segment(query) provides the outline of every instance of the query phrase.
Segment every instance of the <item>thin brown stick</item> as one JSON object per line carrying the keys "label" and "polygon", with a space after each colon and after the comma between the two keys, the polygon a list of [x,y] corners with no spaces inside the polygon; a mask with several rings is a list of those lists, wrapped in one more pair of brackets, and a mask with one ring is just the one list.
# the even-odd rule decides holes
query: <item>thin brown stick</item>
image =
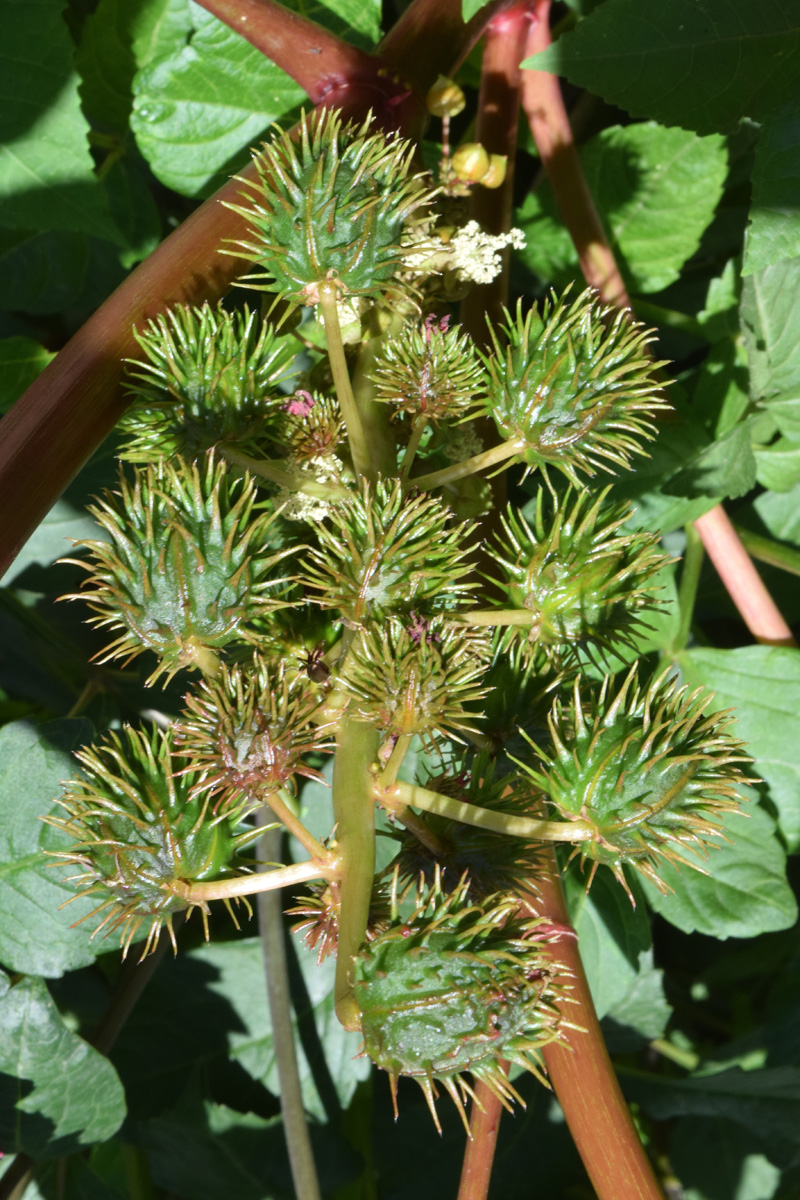
{"label": "thin brown stick", "polygon": [[704,547],[747,627],[757,641],[763,644],[795,647],[797,643],[788,625],[782,616],[722,506],[719,505],[695,521],[695,526],[703,542]]}

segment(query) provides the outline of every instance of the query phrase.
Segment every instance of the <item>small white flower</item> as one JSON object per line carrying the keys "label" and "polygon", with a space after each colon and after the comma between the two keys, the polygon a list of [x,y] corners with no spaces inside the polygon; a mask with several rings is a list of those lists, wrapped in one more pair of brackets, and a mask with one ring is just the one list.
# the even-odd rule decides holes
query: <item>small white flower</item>
{"label": "small white flower", "polygon": [[[288,520],[303,522],[318,523],[327,517],[332,503],[323,498],[300,492],[294,492],[285,488],[280,490],[276,498],[277,503],[282,505],[281,516]],[[303,474],[319,483],[341,483],[342,461],[335,455],[311,457],[304,465]]]}
{"label": "small white flower", "polygon": [[501,250],[508,246],[521,250],[525,244],[525,236],[522,230],[516,228],[504,234],[492,235],[485,233],[476,221],[471,221],[455,234],[450,242],[451,258],[450,266],[460,278],[478,283],[490,283],[502,270]]}

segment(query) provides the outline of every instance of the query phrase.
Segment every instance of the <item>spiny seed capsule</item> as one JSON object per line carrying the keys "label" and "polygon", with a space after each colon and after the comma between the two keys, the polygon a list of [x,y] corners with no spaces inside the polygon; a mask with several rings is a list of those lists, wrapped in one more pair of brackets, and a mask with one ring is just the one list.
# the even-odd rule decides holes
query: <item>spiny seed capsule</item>
{"label": "spiny seed capsule", "polygon": [[288,376],[296,354],[294,345],[247,309],[233,314],[206,304],[199,309],[180,304],[150,322],[136,335],[143,357],[128,361],[129,392],[136,402],[119,423],[126,439],[120,456],[125,460],[142,463],[180,455],[193,460],[224,441],[255,457],[269,457],[268,425],[286,399],[278,386]]}
{"label": "spiny seed capsule", "polygon": [[401,242],[424,217],[431,195],[422,177],[409,174],[414,148],[405,140],[370,131],[372,117],[359,126],[343,124],[340,114],[330,110],[301,120],[298,143],[288,132],[278,135],[253,159],[258,181],[243,181],[250,190],[248,206],[231,206],[248,220],[252,239],[238,244],[235,252],[258,264],[259,272],[246,278],[249,285],[274,290],[298,303],[317,304],[320,284],[333,279],[340,295],[378,296],[402,266]]}
{"label": "spiny seed capsule", "polygon": [[714,696],[701,688],[691,691],[665,672],[641,686],[636,681],[636,663],[616,693],[608,676],[598,694],[583,698],[576,680],[570,707],[556,700],[548,720],[552,750],[535,749],[542,763],[536,768],[520,764],[541,788],[562,818],[584,826],[586,835],[573,853],[591,861],[590,884],[599,864],[607,864],[627,889],[623,866],[628,863],[665,892],[669,890],[659,877],[659,865],[671,861],[700,870],[715,839],[721,836],[720,816],[738,810],[744,777],[739,767],[752,761],[742,751],[742,742],[727,733],[733,718],[727,712],[706,712]]}
{"label": "spiny seed capsule", "polygon": [[610,471],[627,466],[633,454],[642,452],[640,441],[653,438],[653,415],[665,408],[653,372],[665,363],[653,363],[646,354],[652,335],[623,311],[616,313],[598,302],[596,294],[589,288],[568,305],[566,296],[550,298],[523,317],[521,307],[502,330],[502,338],[493,331],[494,352],[484,358],[488,376],[487,413],[492,416],[502,437],[516,444],[519,458],[531,467],[555,467],[577,486],[579,472],[590,475],[600,468]]}
{"label": "spiny seed capsule", "polygon": [[194,776],[196,793],[210,792],[214,799],[214,812],[221,812],[240,801],[242,795],[265,800],[285,788],[294,789],[296,775],[321,780],[321,775],[304,761],[305,754],[331,749],[325,730],[311,720],[319,701],[300,677],[291,685],[282,669],[272,670],[256,655],[248,666],[223,667],[216,680],[203,680],[199,688],[187,695],[185,715],[174,727],[176,742]]}
{"label": "spiny seed capsule", "polygon": [[462,1101],[473,1094],[464,1073],[485,1084],[508,1109],[519,1097],[497,1060],[507,1059],[541,1078],[540,1048],[562,1037],[564,1023],[558,1007],[567,999],[563,975],[549,956],[546,944],[557,936],[545,919],[519,917],[519,897],[493,896],[480,905],[468,903],[466,880],[446,897],[437,878],[433,889],[419,889],[402,916],[395,874],[390,926],[360,950],[355,960],[355,995],[361,1014],[361,1030],[367,1055],[389,1075],[394,1097],[399,1076],[415,1077],[423,1091],[438,1129],[435,1083],[441,1083],[454,1101],[469,1133]]}
{"label": "spiny seed capsule", "polygon": [[281,603],[272,593],[285,581],[274,575],[275,566],[289,551],[271,549],[274,515],[254,512],[257,491],[251,477],[237,477],[211,455],[196,464],[178,459],[135,471],[133,484],[121,475],[119,491],[89,509],[110,537],[109,542],[85,541],[76,544],[90,550],[89,563],[76,560],[91,573],[85,590],[67,598],[84,599],[97,614],[91,623],[120,632],[100,661],[122,658],[129,661],[146,650],[153,650],[160,660],[147,683],[165,675],[168,679],[183,667],[196,667],[210,676],[219,670],[218,651],[234,643],[252,644],[259,640],[259,623]]}
{"label": "spiny seed capsule", "polygon": [[631,511],[627,503],[607,504],[609,487],[595,496],[585,489],[575,494],[569,488],[559,500],[542,488],[538,493],[530,525],[519,511],[510,507],[501,519],[504,535],[498,538],[494,557],[503,577],[492,581],[505,593],[512,607],[507,613],[508,620],[518,621],[505,629],[500,648],[519,647],[530,660],[538,653],[557,663],[573,656],[578,647],[594,647],[605,651],[620,643],[631,645],[644,613],[657,607],[652,579],[669,560],[660,552],[658,535],[624,530]]}
{"label": "spiny seed capsule", "polygon": [[435,421],[460,418],[479,408],[484,389],[484,371],[472,343],[458,327],[449,328],[449,319],[430,316],[420,326],[408,326],[397,335],[383,343],[377,353],[371,378],[375,386],[375,399],[394,405],[398,411]]}
{"label": "spiny seed capsule", "polygon": [[214,815],[207,796],[197,795],[198,776],[184,769],[186,760],[174,755],[171,735],[156,731],[150,734],[124,726],[121,733],[109,732],[98,744],[77,753],[83,775],[68,782],[59,803],[67,815],[47,820],[74,838],[73,849],[54,853],[57,857],[82,869],[72,880],[79,896],[90,895],[99,901],[95,914],[107,912],[97,931],[120,932],[124,953],[141,933],[146,935],[143,958],[156,946],[162,926],[166,926],[173,941],[172,918],[178,912],[200,906],[205,923],[205,908],[184,898],[188,884],[234,876],[240,852],[259,837],[260,829],[239,825],[247,809],[244,800]]}
{"label": "spiny seed capsule", "polygon": [[360,627],[390,614],[454,607],[469,586],[464,580],[472,568],[466,544],[474,527],[469,522],[453,523],[451,510],[440,500],[424,495],[405,494],[399,481],[380,481],[374,486],[366,485],[349,500],[331,507],[328,522],[317,529],[319,547],[308,552],[300,582],[309,589],[310,598],[325,608],[338,609],[347,622]]}

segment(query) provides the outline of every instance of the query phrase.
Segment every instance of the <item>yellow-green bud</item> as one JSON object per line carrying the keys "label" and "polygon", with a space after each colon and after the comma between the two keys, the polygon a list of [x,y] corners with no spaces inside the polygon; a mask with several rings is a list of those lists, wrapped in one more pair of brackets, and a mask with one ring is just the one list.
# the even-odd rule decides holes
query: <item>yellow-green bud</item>
{"label": "yellow-green bud", "polygon": [[465,182],[479,182],[490,168],[490,156],[480,143],[465,143],[456,150],[452,157],[452,167],[457,178]]}
{"label": "yellow-green bud", "polygon": [[466,98],[460,86],[452,80],[440,74],[434,85],[429,89],[426,99],[427,110],[433,115],[441,118],[458,116],[466,106]]}
{"label": "yellow-green bud", "polygon": [[505,179],[507,170],[507,156],[494,154],[490,156],[490,163],[488,171],[478,181],[482,187],[493,189],[498,188],[502,185]]}

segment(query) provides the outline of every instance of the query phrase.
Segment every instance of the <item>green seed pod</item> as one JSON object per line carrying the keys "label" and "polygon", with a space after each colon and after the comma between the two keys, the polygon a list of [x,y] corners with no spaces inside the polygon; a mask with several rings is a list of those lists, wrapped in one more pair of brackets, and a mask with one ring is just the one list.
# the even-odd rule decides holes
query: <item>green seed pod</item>
{"label": "green seed pod", "polygon": [[728,712],[705,713],[714,696],[700,688],[692,692],[665,672],[642,687],[636,681],[636,663],[616,693],[608,676],[598,694],[583,700],[576,680],[570,708],[556,700],[549,719],[552,751],[535,750],[543,764],[537,769],[524,767],[563,818],[587,825],[588,837],[572,852],[592,862],[589,884],[601,862],[607,864],[627,889],[623,867],[626,862],[652,881],[663,893],[670,890],[658,876],[659,864],[670,861],[700,870],[714,839],[722,836],[719,818],[724,813],[738,811],[743,777],[739,765],[752,761],[742,751],[743,743],[726,732],[733,721]]}
{"label": "green seed pod", "polygon": [[179,305],[147,324],[143,334],[135,334],[144,354],[144,360],[129,360],[128,376],[134,381],[128,389],[136,402],[119,424],[127,438],[120,455],[125,461],[144,462],[181,455],[190,460],[202,455],[222,441],[258,458],[268,456],[269,443],[265,435],[268,420],[286,400],[277,386],[291,371],[296,350],[289,340],[279,338],[274,328],[260,322],[254,312],[229,313],[207,304],[200,308]]}
{"label": "green seed pod", "polygon": [[483,698],[487,690],[481,683],[489,662],[490,638],[487,631],[470,629],[435,618],[429,622],[412,613],[408,625],[393,617],[382,629],[365,631],[354,645],[339,683],[356,698],[348,711],[357,719],[368,721],[389,736],[419,735],[424,744],[434,746],[436,736],[447,736],[447,730],[475,731],[474,716],[464,706]]}
{"label": "green seed pod", "polygon": [[489,154],[480,143],[464,143],[452,155],[451,163],[454,174],[460,180],[466,182],[478,182],[489,170],[491,161]]}
{"label": "green seed pod", "polygon": [[528,625],[511,626],[504,631],[501,649],[519,645],[528,658],[540,651],[554,664],[573,656],[579,646],[610,650],[621,643],[634,646],[633,636],[642,625],[641,615],[658,607],[650,581],[670,559],[660,552],[658,535],[646,532],[627,532],[622,529],[631,512],[628,503],[606,504],[610,487],[595,495],[584,489],[575,496],[569,488],[559,501],[540,488],[531,527],[519,511],[509,507],[502,521],[505,536],[497,539],[495,557],[504,578],[492,580],[504,591],[512,608],[532,615]]}
{"label": "green seed pod", "polygon": [[72,880],[79,896],[91,895],[100,901],[95,914],[108,910],[99,928],[109,933],[119,930],[125,954],[140,932],[147,932],[143,958],[156,946],[162,926],[166,926],[174,944],[172,916],[192,906],[182,894],[186,886],[199,881],[224,879],[236,874],[238,854],[259,837],[260,829],[238,827],[247,807],[242,802],[214,815],[207,797],[197,796],[197,776],[182,770],[186,761],[173,755],[171,737],[157,730],[150,735],[126,726],[120,733],[110,732],[95,746],[77,753],[84,777],[70,780],[59,802],[66,816],[47,820],[70,835],[76,842],[70,850],[54,852],[54,856],[83,868]]}
{"label": "green seed pod", "polygon": [[298,392],[282,405],[286,415],[278,426],[277,434],[291,462],[300,465],[333,455],[344,437],[344,425],[336,398],[305,392]]}
{"label": "green seed pod", "polygon": [[281,604],[270,593],[284,581],[273,576],[273,567],[289,550],[272,551],[273,514],[254,514],[256,491],[252,478],[231,475],[224,464],[209,455],[203,462],[189,464],[180,459],[136,470],[133,485],[122,475],[119,491],[89,509],[109,535],[110,542],[90,541],[76,543],[90,550],[90,562],[78,563],[91,573],[87,589],[68,598],[86,600],[97,615],[92,622],[121,632],[104,653],[101,662],[122,658],[129,661],[149,648],[160,660],[147,683],[165,675],[170,679],[181,667],[197,667],[209,675],[219,670],[218,651],[232,644],[259,644],[264,617]]}
{"label": "green seed pod", "polygon": [[[425,813],[425,823],[443,848],[434,854],[413,835],[402,828],[395,835],[401,847],[396,862],[400,880],[414,882],[422,877],[428,886],[433,886],[438,871],[442,889],[448,893],[466,881],[468,899],[479,903],[498,892],[535,893],[537,877],[541,868],[543,843],[478,828],[438,814]],[[531,817],[543,813],[543,797],[527,775],[519,772],[500,775],[497,771],[497,760],[485,752],[457,757],[443,772],[427,780],[424,786],[443,795],[509,816]]]}
{"label": "green seed pod", "polygon": [[435,83],[429,90],[426,97],[426,107],[431,114],[440,118],[458,116],[466,106],[466,97],[460,86],[452,80],[440,74]]}
{"label": "green seed pod", "polygon": [[253,261],[262,270],[246,279],[253,286],[272,289],[303,304],[317,304],[319,284],[334,279],[341,294],[379,296],[402,265],[401,241],[422,218],[413,214],[426,209],[431,195],[421,177],[409,175],[413,146],[398,138],[370,132],[372,117],[359,126],[342,124],[341,116],[328,109],[319,115],[302,118],[298,146],[287,131],[278,136],[253,158],[259,181],[246,184],[252,191],[248,207],[234,208],[249,221],[254,240],[238,244],[236,253]]}
{"label": "green seed pod", "polygon": [[371,379],[375,385],[375,399],[394,405],[398,410],[415,416],[426,416],[434,421],[461,417],[480,406],[484,391],[484,372],[472,342],[457,327],[447,328],[447,317],[440,321],[430,316],[421,327],[409,326],[398,335],[385,342],[378,351]]}
{"label": "green seed pod", "polygon": [[540,311],[536,305],[524,319],[519,307],[515,321],[509,317],[502,339],[493,331],[494,353],[484,358],[489,376],[487,408],[503,438],[519,441],[519,458],[533,468],[553,466],[578,485],[578,471],[592,476],[599,467],[608,471],[627,466],[633,453],[642,453],[640,441],[653,438],[652,416],[667,406],[656,396],[659,388],[652,371],[665,364],[652,362],[645,351],[653,337],[624,310],[611,319],[612,309],[601,305],[590,288],[567,306],[566,297],[546,299]]}
{"label": "green seed pod", "polygon": [[412,912],[404,919],[399,913],[396,875],[390,928],[362,947],[355,960],[355,991],[366,1052],[375,1063],[388,1072],[394,1093],[399,1075],[415,1077],[424,1091],[436,1125],[435,1082],[441,1082],[455,1102],[466,1125],[462,1100],[473,1093],[462,1074],[468,1071],[498,1096],[507,1109],[518,1096],[497,1061],[506,1058],[541,1078],[540,1048],[561,1037],[562,1021],[557,1005],[566,998],[562,987],[555,984],[556,968],[544,945],[554,934],[545,920],[519,918],[519,897],[493,897],[480,906],[466,902],[466,882],[445,897],[437,880],[433,890],[417,892]]}
{"label": "green seed pod", "polygon": [[317,527],[319,548],[309,551],[300,583],[309,588],[316,603],[326,608],[338,609],[347,624],[358,627],[393,614],[407,615],[413,610],[429,611],[455,607],[469,586],[464,580],[472,568],[466,543],[474,527],[470,522],[454,524],[451,512],[441,500],[428,496],[404,492],[399,481],[380,481],[373,487],[367,484],[352,499],[330,508],[328,524]]}
{"label": "green seed pod", "polygon": [[195,776],[197,793],[209,791],[215,798],[215,813],[238,803],[242,795],[263,800],[285,788],[293,790],[296,775],[321,780],[321,774],[303,761],[303,755],[332,748],[323,728],[314,723],[311,716],[320,704],[307,678],[298,677],[290,684],[283,669],[272,670],[256,655],[248,666],[224,667],[215,680],[203,680],[199,688],[187,695],[185,717],[174,726],[176,743]]}

